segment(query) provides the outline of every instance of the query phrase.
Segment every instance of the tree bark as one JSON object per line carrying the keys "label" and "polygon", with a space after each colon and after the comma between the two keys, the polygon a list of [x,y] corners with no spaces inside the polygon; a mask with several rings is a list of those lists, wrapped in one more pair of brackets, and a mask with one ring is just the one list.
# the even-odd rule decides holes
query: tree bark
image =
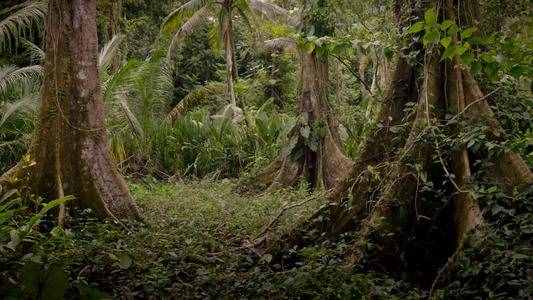
{"label": "tree bark", "polygon": [[[32,150],[32,158],[36,161],[32,174],[34,193],[49,199],[55,198],[61,181],[65,195],[74,195],[82,206],[94,208],[101,216],[120,218],[140,216],[138,210],[129,193],[127,186],[110,157],[107,134],[105,126],[104,106],[100,86],[97,62],[98,44],[96,22],[96,0],[50,0],[46,25],[46,52],[45,75],[40,116],[40,123]],[[61,173],[56,176],[57,168]]]}

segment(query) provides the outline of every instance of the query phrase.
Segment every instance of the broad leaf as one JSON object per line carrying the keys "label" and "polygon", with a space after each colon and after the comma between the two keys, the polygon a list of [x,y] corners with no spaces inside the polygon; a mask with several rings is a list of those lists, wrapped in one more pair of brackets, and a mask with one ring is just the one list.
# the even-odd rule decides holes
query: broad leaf
{"label": "broad leaf", "polygon": [[412,34],[417,33],[423,30],[424,30],[425,24],[425,22],[424,21],[420,21],[414,24],[409,28],[407,32],[408,34]]}

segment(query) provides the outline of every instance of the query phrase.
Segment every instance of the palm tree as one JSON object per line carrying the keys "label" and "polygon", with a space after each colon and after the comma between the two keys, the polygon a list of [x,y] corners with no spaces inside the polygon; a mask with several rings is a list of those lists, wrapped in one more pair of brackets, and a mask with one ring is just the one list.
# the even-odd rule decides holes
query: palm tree
{"label": "palm tree", "polygon": [[273,4],[257,0],[190,0],[171,13],[166,19],[163,26],[163,32],[169,34],[173,34],[168,55],[170,58],[179,42],[205,23],[214,23],[217,29],[218,37],[221,42],[225,54],[226,72],[226,84],[227,94],[230,100],[230,104],[225,110],[231,109],[233,111],[232,116],[239,110],[234,89],[234,82],[238,76],[235,61],[234,27],[233,22],[235,16],[239,16],[249,25],[249,15],[251,11],[257,12],[270,19],[283,19],[288,23],[295,23],[286,10]]}

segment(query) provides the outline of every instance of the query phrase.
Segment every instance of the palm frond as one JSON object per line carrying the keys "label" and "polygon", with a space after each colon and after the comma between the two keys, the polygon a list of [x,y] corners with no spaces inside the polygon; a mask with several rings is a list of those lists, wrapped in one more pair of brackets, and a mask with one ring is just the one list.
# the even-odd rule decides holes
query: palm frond
{"label": "palm frond", "polygon": [[139,66],[139,62],[135,60],[131,60],[120,68],[118,71],[108,76],[108,78],[102,82],[102,89],[104,97],[104,101],[107,103],[115,101],[115,95],[120,94],[122,90],[131,90],[135,79],[135,72]]}
{"label": "palm frond", "polygon": [[274,20],[282,22],[294,27],[297,27],[299,23],[298,19],[290,15],[289,11],[285,9],[274,4],[270,3],[260,0],[249,0],[249,5],[252,10],[261,14],[270,20]]}
{"label": "palm frond", "polygon": [[158,54],[150,57],[143,62],[136,71],[133,90],[137,99],[132,110],[134,111],[143,125],[145,121],[152,119],[153,116],[157,116],[166,111],[169,100],[173,94],[173,82],[172,71],[169,63]]}
{"label": "palm frond", "polygon": [[27,54],[31,57],[32,61],[36,62],[37,63],[43,62],[45,58],[45,51],[35,44],[25,39],[21,39],[21,44],[25,47]]}
{"label": "palm frond", "polygon": [[124,116],[125,116],[127,120],[129,125],[138,136],[143,137],[144,137],[144,131],[139,121],[131,109],[127,100],[127,96],[128,96],[126,91],[122,91],[116,98],[118,99]]}
{"label": "palm frond", "polygon": [[201,25],[210,20],[211,10],[207,7],[203,7],[197,11],[184,23],[181,26],[174,34],[168,52],[168,58],[174,51],[177,46],[184,38],[188,36]]}
{"label": "palm frond", "polygon": [[251,10],[248,2],[246,1],[240,1],[235,5],[236,11],[237,9],[238,14],[247,27],[248,26],[252,31],[253,29],[252,23],[249,17]]}
{"label": "palm frond", "polygon": [[0,21],[0,49],[4,49],[10,47],[15,47],[19,42],[21,37],[31,34],[35,28],[42,29],[44,17],[47,10],[47,1],[27,1],[18,6],[13,10],[9,10],[6,12],[7,16]]}
{"label": "palm frond", "polygon": [[0,120],[0,127],[1,129],[8,119],[14,115],[21,112],[28,113],[35,113],[37,110],[38,104],[40,97],[39,93],[32,91],[28,91],[30,92],[25,92],[19,100],[14,102],[5,102],[1,108],[0,106],[0,113],[2,114]]}
{"label": "palm frond", "polygon": [[267,50],[271,51],[282,52],[282,51],[295,52],[297,49],[297,44],[295,40],[291,38],[287,37],[280,37],[282,38],[278,38],[265,41],[264,45]]}
{"label": "palm frond", "polygon": [[163,61],[161,65],[161,69],[158,77],[157,94],[161,101],[166,104],[170,102],[174,94],[174,75],[172,69],[167,61]]}
{"label": "palm frond", "polygon": [[104,46],[101,50],[99,56],[99,67],[102,72],[107,72],[108,69],[112,62],[115,58],[119,52],[120,45],[124,39],[124,35],[117,34],[107,43]]}
{"label": "palm frond", "polygon": [[0,120],[0,128],[2,127],[9,117],[10,117],[20,110],[25,106],[26,106],[28,101],[25,99],[22,100],[10,103],[5,103],[4,107],[2,107],[2,116]]}
{"label": "palm frond", "polygon": [[208,40],[210,48],[214,51],[217,52],[222,50],[222,42],[221,44],[222,39],[221,35],[220,26],[218,23],[218,20],[215,20],[213,24],[210,27],[208,31]]}
{"label": "palm frond", "polygon": [[162,33],[169,34],[173,34],[178,28],[182,26],[181,24],[185,22],[185,19],[189,18],[198,12],[199,10],[208,6],[214,2],[213,0],[190,0],[182,5],[167,16],[163,22],[162,29]]}
{"label": "palm frond", "polygon": [[43,70],[41,66],[37,65],[25,67],[20,68],[13,66],[8,66],[0,67],[0,94],[6,92],[10,88],[18,86],[19,87],[26,87],[31,86],[35,84],[41,80],[43,76]]}
{"label": "palm frond", "polygon": [[207,84],[194,89],[187,94],[171,111],[167,116],[167,120],[174,120],[182,116],[196,107],[204,106],[208,106],[212,109],[217,109],[226,102],[223,98],[219,98],[220,95],[224,95],[226,89],[226,85],[222,82],[209,82]]}

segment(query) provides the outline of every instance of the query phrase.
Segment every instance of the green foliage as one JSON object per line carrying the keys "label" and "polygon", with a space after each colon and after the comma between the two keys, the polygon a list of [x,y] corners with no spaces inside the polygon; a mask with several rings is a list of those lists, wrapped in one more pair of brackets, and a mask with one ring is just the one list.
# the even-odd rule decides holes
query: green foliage
{"label": "green foliage", "polygon": [[157,174],[161,172],[171,175],[201,177],[212,175],[223,177],[238,177],[243,171],[262,166],[272,159],[278,147],[278,139],[284,130],[286,117],[280,116],[274,116],[268,117],[264,112],[258,111],[257,115],[253,110],[247,117],[250,123],[246,126],[235,125],[226,119],[211,119],[205,109],[194,112],[179,119],[171,125],[163,121],[154,123],[145,131],[149,139],[139,138],[129,135],[124,136],[119,140],[113,140],[112,147],[116,158],[120,161],[128,159],[134,164],[124,164],[125,171],[133,171],[142,160],[148,159],[144,170],[135,170],[139,172]]}
{"label": "green foliage", "polygon": [[[223,68],[223,61],[222,56],[218,53],[210,46],[209,31],[206,25],[193,33],[189,39],[186,39],[175,55],[175,61],[174,68],[176,72],[174,79],[176,90],[172,104],[176,105],[176,100],[179,101],[199,85],[204,85],[209,82],[214,81],[220,81],[222,78],[218,76],[217,71]],[[224,91],[218,93],[220,97],[224,94]]]}
{"label": "green foliage", "polygon": [[516,194],[511,198],[506,196],[497,186],[481,185],[476,191],[480,198],[480,202],[485,212],[484,216],[489,225],[486,235],[483,239],[472,237],[463,252],[458,258],[455,265],[456,269],[450,275],[449,283],[438,292],[439,299],[464,299],[465,297],[483,299],[528,299],[531,294],[531,284],[528,279],[530,271],[528,267],[533,263],[530,243],[533,232],[533,208],[531,188],[523,194]]}
{"label": "green foliage", "polygon": [[0,250],[3,252],[9,250],[16,251],[19,246],[32,232],[34,228],[45,216],[49,211],[59,206],[64,204],[73,199],[72,197],[67,197],[55,200],[42,204],[42,208],[37,213],[30,215],[24,215],[23,213],[27,211],[27,207],[23,206],[23,202],[21,198],[12,198],[13,194],[12,191],[7,191],[2,197],[0,204]]}
{"label": "green foliage", "polygon": [[531,46],[529,42],[524,43],[523,39],[518,35],[506,36],[499,33],[495,33],[488,35],[483,35],[477,34],[478,28],[474,27],[462,28],[457,25],[454,20],[445,20],[439,23],[436,9],[432,8],[426,11],[424,20],[419,21],[410,26],[406,33],[409,35],[422,35],[422,41],[425,47],[438,47],[442,52],[442,58],[447,60],[458,59],[461,64],[469,68],[475,73],[482,73],[493,81],[501,77],[505,74],[518,78],[522,76],[530,77],[533,76],[533,59]]}
{"label": "green foliage", "polygon": [[[141,298],[152,296],[163,298],[234,298],[251,297],[294,298],[325,297],[334,299],[382,297],[404,299],[416,298],[417,293],[408,284],[379,274],[346,268],[340,258],[349,245],[344,241],[311,247],[294,249],[287,253],[285,262],[280,263],[276,253],[257,254],[245,245],[260,233],[276,212],[309,196],[305,190],[286,191],[243,198],[233,192],[234,184],[227,181],[215,182],[162,183],[147,177],[144,182],[132,184],[130,189],[144,213],[144,223],[125,222],[121,226],[94,218],[91,212],[85,211],[76,216],[69,230],[54,230],[47,239],[38,239],[27,258],[16,262],[2,261],[0,296],[18,298],[28,295],[52,296],[48,292],[64,293],[66,299],[97,295],[96,299],[118,298],[133,294]],[[281,234],[289,232],[310,216],[323,203],[320,196],[303,205],[292,209],[282,216],[277,225],[272,228],[272,233]],[[65,290],[65,276],[69,279]]]}

